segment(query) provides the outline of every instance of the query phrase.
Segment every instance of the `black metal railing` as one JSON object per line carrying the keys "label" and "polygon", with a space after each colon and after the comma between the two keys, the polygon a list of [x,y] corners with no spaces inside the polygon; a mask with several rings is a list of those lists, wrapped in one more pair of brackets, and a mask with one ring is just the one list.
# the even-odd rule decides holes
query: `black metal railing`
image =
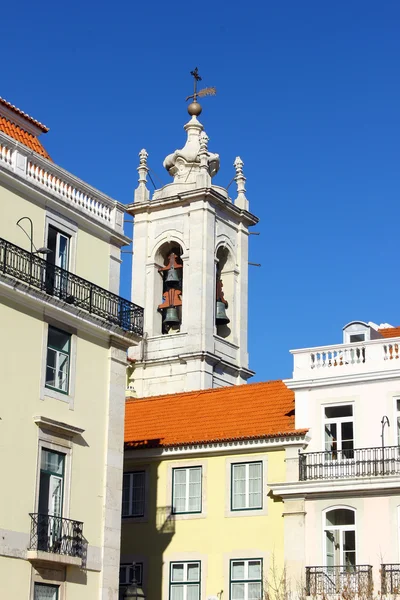
{"label": "black metal railing", "polygon": [[112,324],[117,325],[123,329],[141,335],[143,334],[143,308],[140,307],[117,295],[47,261],[35,254],[27,251],[5,240],[0,237],[0,272],[10,276],[46,293],[50,296],[56,297],[71,305],[75,306],[99,317]]}
{"label": "black metal railing", "polygon": [[370,477],[400,474],[400,446],[392,446],[384,448],[380,447],[306,453],[299,453],[299,481],[311,480],[355,478],[364,477]]}
{"label": "black metal railing", "polygon": [[368,565],[348,565],[346,566],[334,566],[330,567],[324,566],[320,566],[306,567],[306,596],[326,595],[345,593],[362,594],[368,597],[372,591],[372,566]]}
{"label": "black metal railing", "polygon": [[69,556],[82,558],[84,554],[83,522],[77,521],[54,516],[35,513],[30,513],[31,521],[30,544],[28,550],[35,550]]}
{"label": "black metal railing", "polygon": [[394,594],[398,595],[400,592],[400,564],[381,564],[381,594]]}

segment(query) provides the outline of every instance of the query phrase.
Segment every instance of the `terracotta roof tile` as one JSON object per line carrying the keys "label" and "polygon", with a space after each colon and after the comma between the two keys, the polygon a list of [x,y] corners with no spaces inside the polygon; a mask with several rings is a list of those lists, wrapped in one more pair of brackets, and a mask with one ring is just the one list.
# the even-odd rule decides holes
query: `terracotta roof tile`
{"label": "terracotta roof tile", "polygon": [[0,97],[0,104],[1,104],[14,112],[39,128],[45,133],[49,131],[49,130],[50,129],[40,122],[34,119],[29,115],[18,108],[14,105],[4,99]]}
{"label": "terracotta roof tile", "polygon": [[303,435],[308,430],[295,430],[294,413],[294,393],[286,387],[282,380],[166,395],[140,399],[130,398],[126,403],[125,426],[125,443],[130,447],[164,447],[190,444],[284,436]]}
{"label": "terracotta roof tile", "polygon": [[389,327],[391,328],[386,328],[378,329],[378,332],[385,338],[389,338],[400,337],[400,327]]}
{"label": "terracotta roof tile", "polygon": [[0,117],[0,131],[8,135],[17,141],[23,144],[32,150],[44,157],[51,160],[50,156],[42,145],[38,138],[31,134],[25,131],[20,127],[1,116]]}

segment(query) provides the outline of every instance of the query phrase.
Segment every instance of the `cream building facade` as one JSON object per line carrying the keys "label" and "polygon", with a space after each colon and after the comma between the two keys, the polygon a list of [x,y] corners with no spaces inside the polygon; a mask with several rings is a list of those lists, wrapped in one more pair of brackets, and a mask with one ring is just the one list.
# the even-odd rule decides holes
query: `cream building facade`
{"label": "cream building facade", "polygon": [[126,378],[126,350],[140,341],[143,329],[143,309],[119,297],[120,248],[131,241],[123,234],[124,207],[53,163],[38,139],[47,128],[4,100],[0,100],[0,321],[1,325],[0,432],[0,471],[2,475],[0,501],[0,596],[34,600],[113,600],[117,597],[120,542],[124,412]]}
{"label": "cream building facade", "polygon": [[340,592],[364,595],[368,593],[397,594],[400,582],[400,328],[356,321],[348,324],[343,331],[343,344],[297,350],[292,351],[294,362],[293,378],[284,382],[295,394],[295,427],[309,429],[307,440],[299,454],[291,456],[293,480],[277,483],[271,486],[274,496],[283,500],[285,563],[294,589],[299,581],[304,583],[307,595],[332,595]]}

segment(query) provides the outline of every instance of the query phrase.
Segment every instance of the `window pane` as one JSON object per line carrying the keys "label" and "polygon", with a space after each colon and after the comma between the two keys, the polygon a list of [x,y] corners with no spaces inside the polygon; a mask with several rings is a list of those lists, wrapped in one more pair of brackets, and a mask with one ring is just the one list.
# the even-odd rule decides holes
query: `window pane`
{"label": "window pane", "polygon": [[249,500],[248,504],[249,508],[257,508],[261,507],[261,469],[261,463],[255,463],[253,464],[249,464]]}
{"label": "window pane", "polygon": [[353,530],[351,531],[345,531],[343,532],[344,544],[344,551],[355,551],[355,531]]}
{"label": "window pane", "polygon": [[248,586],[248,600],[261,600],[261,584],[262,583],[259,582],[255,583],[249,583]]}
{"label": "window pane", "polygon": [[326,513],[326,524],[334,526],[347,525],[354,525],[355,521],[354,511],[346,509],[335,509]]}
{"label": "window pane", "polygon": [[326,418],[338,418],[352,416],[353,414],[353,406],[351,405],[337,405],[339,406],[326,407],[325,410],[325,414]]}
{"label": "window pane", "polygon": [[350,343],[361,342],[365,341],[365,334],[351,334],[350,337]]}
{"label": "window pane", "polygon": [[245,596],[244,597],[245,584],[243,583],[232,583],[231,586],[232,595],[232,600],[244,600]]}
{"label": "window pane", "polygon": [[246,507],[246,465],[245,464],[241,465],[233,465],[233,484],[232,488],[233,504],[233,508],[238,509]]}
{"label": "window pane", "polygon": [[69,364],[69,359],[68,355],[63,354],[59,352],[59,362],[58,377],[58,381],[56,387],[63,391],[68,391],[68,386]]}
{"label": "window pane", "polygon": [[179,581],[183,581],[184,579],[184,565],[182,564],[173,564],[172,567],[172,572],[171,577],[172,582]]}
{"label": "window pane", "polygon": [[248,579],[261,579],[261,561],[249,561],[248,572]]}
{"label": "window pane", "polygon": [[46,449],[42,449],[41,460],[41,469],[47,471],[60,475],[63,475],[64,465],[64,461],[65,455],[51,451]]}
{"label": "window pane", "polygon": [[189,470],[189,502],[188,511],[201,511],[201,468],[194,468]]}
{"label": "window pane", "polygon": [[171,587],[171,600],[183,600],[183,594],[184,586],[182,585],[174,585],[172,586]]}
{"label": "window pane", "polygon": [[56,363],[57,353],[55,350],[48,348],[47,352],[46,375],[46,385],[49,385],[55,388],[56,384]]}
{"label": "window pane", "polygon": [[198,562],[193,564],[188,564],[188,568],[187,579],[189,581],[199,581],[200,577],[200,571]]}
{"label": "window pane", "polygon": [[198,600],[199,596],[199,585],[197,584],[190,584],[192,585],[187,585],[187,600]]}
{"label": "window pane", "polygon": [[128,516],[129,514],[130,508],[129,504],[130,494],[130,473],[125,473],[123,476],[123,480],[122,503],[122,516]]}
{"label": "window pane", "polygon": [[57,600],[58,594],[58,586],[54,586],[35,583],[34,588],[34,600]]}
{"label": "window pane", "polygon": [[244,561],[234,561],[236,562],[232,562],[231,571],[231,579],[234,580],[243,580],[245,575],[244,569],[244,565],[245,565]]}
{"label": "window pane", "polygon": [[49,326],[48,333],[48,346],[64,352],[69,353],[70,339],[71,335],[67,333],[53,327]]}
{"label": "window pane", "polygon": [[144,490],[145,472],[136,472],[131,474],[132,488],[132,515],[137,516],[142,516],[144,513]]}
{"label": "window pane", "polygon": [[351,422],[341,423],[342,433],[342,442],[344,441],[353,440],[353,423]]}

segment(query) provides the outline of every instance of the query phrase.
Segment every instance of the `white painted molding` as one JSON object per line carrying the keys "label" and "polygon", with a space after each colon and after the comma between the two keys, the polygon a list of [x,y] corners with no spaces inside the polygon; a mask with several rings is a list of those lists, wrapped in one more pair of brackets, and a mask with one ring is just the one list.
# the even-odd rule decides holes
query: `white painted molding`
{"label": "white painted molding", "polygon": [[70,437],[79,436],[83,434],[85,430],[81,428],[43,416],[34,416],[33,420],[39,427],[49,429],[54,432],[59,434],[60,433],[66,435]]}

